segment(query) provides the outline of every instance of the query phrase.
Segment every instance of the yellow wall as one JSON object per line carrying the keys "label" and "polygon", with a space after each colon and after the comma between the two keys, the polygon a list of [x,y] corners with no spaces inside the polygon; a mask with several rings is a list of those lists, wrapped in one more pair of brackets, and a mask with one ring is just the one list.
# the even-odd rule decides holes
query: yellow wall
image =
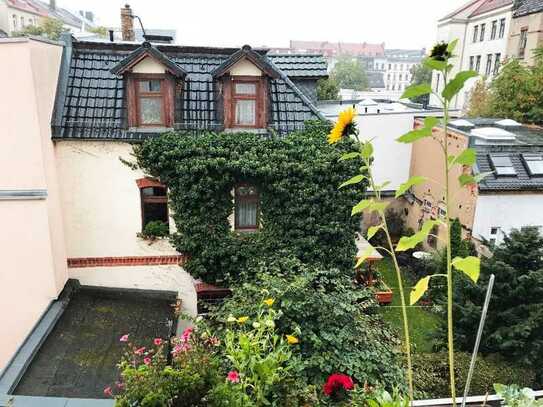
{"label": "yellow wall", "polygon": [[520,40],[520,33],[524,26],[528,28],[527,44],[525,54],[523,61],[532,66],[534,62],[534,55],[533,50],[539,46],[543,46],[543,12],[541,12],[512,19],[508,42],[507,49],[507,53],[508,57],[517,57]]}

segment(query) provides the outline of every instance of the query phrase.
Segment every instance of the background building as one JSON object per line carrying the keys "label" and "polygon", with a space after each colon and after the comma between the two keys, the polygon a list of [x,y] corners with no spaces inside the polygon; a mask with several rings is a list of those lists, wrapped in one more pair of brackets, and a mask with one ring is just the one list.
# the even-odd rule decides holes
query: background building
{"label": "background building", "polygon": [[[509,28],[512,16],[513,0],[472,0],[462,7],[439,20],[437,42],[450,42],[457,39],[458,43],[456,51],[457,58],[452,61],[454,65],[451,75],[455,75],[459,71],[472,69],[489,79],[498,73],[500,65],[506,56]],[[472,78],[465,85],[464,89],[452,100],[451,107],[459,109],[466,109],[471,90],[479,78]],[[443,80],[440,74],[434,72],[432,79],[432,88],[440,93],[444,87]],[[430,105],[439,106],[437,98],[432,95],[430,99]]]}
{"label": "background building", "polygon": [[513,58],[518,58],[530,66],[534,63],[534,49],[543,45],[543,0],[527,0],[515,2],[507,46],[507,56]]}

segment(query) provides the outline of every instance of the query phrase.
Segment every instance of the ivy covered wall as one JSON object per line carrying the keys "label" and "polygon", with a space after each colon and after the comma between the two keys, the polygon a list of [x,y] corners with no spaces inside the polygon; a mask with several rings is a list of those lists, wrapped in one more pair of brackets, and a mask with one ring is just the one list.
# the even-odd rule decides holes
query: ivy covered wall
{"label": "ivy covered wall", "polygon": [[[345,174],[355,173],[356,165],[353,160],[340,160],[342,153],[349,150],[350,141],[344,141],[342,147],[330,147],[325,140],[330,128],[325,123],[307,124],[306,130],[281,138],[277,137],[265,138],[259,135],[242,133],[213,134],[170,133],[148,140],[134,148],[138,166],[151,176],[157,177],[169,187],[170,206],[178,231],[171,239],[178,251],[191,255],[186,267],[190,273],[206,282],[227,285],[239,279],[242,274],[251,274],[253,262],[278,256],[293,255],[305,263],[346,270],[353,268],[356,249],[354,239],[361,218],[350,216],[351,208],[356,202],[355,188],[365,188],[365,183],[339,190],[338,186],[344,181]],[[244,182],[255,185],[260,195],[261,229],[254,233],[240,233],[231,230],[229,218],[233,212],[233,190],[235,185]]]}

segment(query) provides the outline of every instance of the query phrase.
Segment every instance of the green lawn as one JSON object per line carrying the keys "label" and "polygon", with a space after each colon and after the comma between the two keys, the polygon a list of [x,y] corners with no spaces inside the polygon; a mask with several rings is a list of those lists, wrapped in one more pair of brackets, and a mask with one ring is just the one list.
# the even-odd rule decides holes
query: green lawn
{"label": "green lawn", "polygon": [[[426,308],[416,307],[408,307],[407,311],[410,330],[410,335],[412,342],[415,346],[416,351],[421,352],[432,352],[432,334],[437,328],[440,317]],[[381,311],[384,319],[390,322],[399,332],[403,337],[403,325],[402,314],[400,306],[400,296],[397,287],[398,287],[396,274],[391,259],[386,257],[378,263],[378,268],[385,282],[392,290],[394,294],[391,306],[382,306]],[[406,280],[406,276],[404,276],[404,290],[406,301],[409,302],[409,291],[414,282]]]}

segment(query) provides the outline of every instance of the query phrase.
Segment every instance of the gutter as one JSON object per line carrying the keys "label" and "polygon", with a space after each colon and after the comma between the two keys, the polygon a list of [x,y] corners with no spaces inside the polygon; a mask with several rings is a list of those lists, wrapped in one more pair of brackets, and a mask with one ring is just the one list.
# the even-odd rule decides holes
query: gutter
{"label": "gutter", "polygon": [[59,134],[62,128],[62,117],[66,96],[68,83],[68,79],[73,50],[71,33],[67,32],[61,34],[61,40],[64,44],[61,60],[54,105],[51,121],[51,126],[52,138]]}

